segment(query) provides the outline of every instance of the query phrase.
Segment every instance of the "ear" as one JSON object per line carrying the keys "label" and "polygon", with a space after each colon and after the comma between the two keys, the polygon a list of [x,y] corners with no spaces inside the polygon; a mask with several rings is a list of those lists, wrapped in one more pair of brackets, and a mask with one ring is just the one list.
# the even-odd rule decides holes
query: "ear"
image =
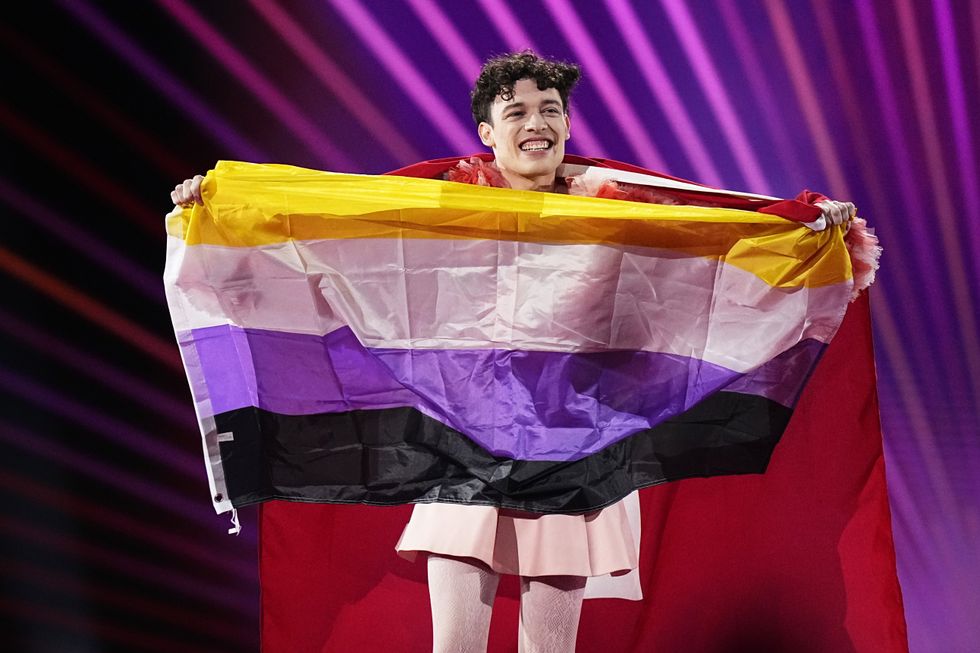
{"label": "ear", "polygon": [[568,113],[564,113],[564,118],[566,125],[566,135],[565,139],[566,141],[570,139],[570,118]]}
{"label": "ear", "polygon": [[478,134],[482,143],[488,147],[494,147],[493,128],[488,122],[481,122],[478,127]]}

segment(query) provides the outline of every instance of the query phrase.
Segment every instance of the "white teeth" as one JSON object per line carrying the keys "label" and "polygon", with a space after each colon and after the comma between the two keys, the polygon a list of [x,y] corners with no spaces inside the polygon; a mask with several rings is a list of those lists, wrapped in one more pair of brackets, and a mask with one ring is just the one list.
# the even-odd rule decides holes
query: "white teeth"
{"label": "white teeth", "polygon": [[520,149],[524,151],[537,151],[544,150],[550,148],[552,144],[547,141],[536,141],[532,142],[528,142],[521,145]]}

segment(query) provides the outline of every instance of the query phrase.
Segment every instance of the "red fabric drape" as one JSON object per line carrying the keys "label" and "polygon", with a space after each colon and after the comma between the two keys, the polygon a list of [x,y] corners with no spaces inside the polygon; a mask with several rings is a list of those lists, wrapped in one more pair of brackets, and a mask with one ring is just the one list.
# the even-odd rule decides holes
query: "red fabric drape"
{"label": "red fabric drape", "polygon": [[[893,548],[879,424],[867,293],[853,303],[839,332],[820,362],[765,475],[686,480],[642,491],[643,527],[640,567],[645,598],[642,602],[603,599],[585,601],[579,635],[578,651],[686,653],[907,653],[908,647]],[[431,650],[431,631],[424,562],[409,563],[395,555],[393,547],[412,507],[385,508],[269,502],[260,509],[261,633],[265,653],[425,652]],[[516,651],[517,613],[516,579],[504,578],[495,606],[489,651]]]}
{"label": "red fabric drape", "polygon": [[[793,199],[777,200],[756,200],[738,196],[673,189],[658,189],[661,193],[671,196],[680,203],[706,201],[712,205],[727,208],[755,211],[779,216],[795,222],[810,222],[820,217],[821,209],[814,204],[829,198],[817,192],[804,190]],[[390,175],[429,178],[437,178],[454,166],[460,161],[460,157],[447,157],[414,164],[386,173]],[[700,185],[694,182],[611,159],[586,157],[568,154],[563,158],[564,163],[595,166],[645,174]],[[477,157],[485,161],[493,161],[493,153],[481,152],[465,158]]]}

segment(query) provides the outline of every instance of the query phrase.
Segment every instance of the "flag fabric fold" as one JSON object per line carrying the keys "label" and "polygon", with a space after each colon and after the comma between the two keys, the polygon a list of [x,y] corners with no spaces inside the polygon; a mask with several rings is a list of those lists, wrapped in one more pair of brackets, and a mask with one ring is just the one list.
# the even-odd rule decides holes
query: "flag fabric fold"
{"label": "flag fabric fold", "polygon": [[214,503],[218,512],[275,498],[312,502],[391,504],[432,501],[494,505],[543,513],[592,511],[614,502],[638,488],[687,477],[763,472],[816,361],[838,329],[855,285],[843,227],[816,232],[775,215],[723,207],[660,205],[485,187],[421,178],[335,174],[284,166],[221,162],[204,180],[204,204],[168,216],[167,296],[202,430]]}

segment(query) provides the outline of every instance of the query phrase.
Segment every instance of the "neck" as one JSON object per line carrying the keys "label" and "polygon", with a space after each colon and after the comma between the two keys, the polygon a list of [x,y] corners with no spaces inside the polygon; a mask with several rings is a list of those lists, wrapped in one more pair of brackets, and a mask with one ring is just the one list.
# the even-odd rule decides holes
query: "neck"
{"label": "neck", "polygon": [[554,191],[556,176],[554,172],[550,174],[534,177],[527,177],[513,173],[501,168],[500,173],[508,183],[512,189],[550,192]]}

